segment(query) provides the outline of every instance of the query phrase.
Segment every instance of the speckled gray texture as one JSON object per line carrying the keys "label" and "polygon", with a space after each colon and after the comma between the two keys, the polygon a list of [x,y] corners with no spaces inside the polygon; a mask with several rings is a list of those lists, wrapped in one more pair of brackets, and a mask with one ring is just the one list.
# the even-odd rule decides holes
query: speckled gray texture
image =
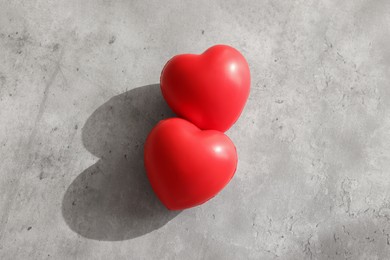
{"label": "speckled gray texture", "polygon": [[[386,0],[310,1],[184,1],[42,0],[34,1],[0,0],[0,259],[390,259],[390,2]],[[180,53],[198,53],[217,43],[229,44],[240,50],[248,60],[252,74],[251,94],[241,118],[227,133],[238,147],[239,165],[234,179],[218,196],[202,206],[179,212],[168,212],[156,199],[145,178],[142,160],[142,146],[147,133],[158,120],[172,115],[163,101],[157,84],[162,67],[171,56]]]}

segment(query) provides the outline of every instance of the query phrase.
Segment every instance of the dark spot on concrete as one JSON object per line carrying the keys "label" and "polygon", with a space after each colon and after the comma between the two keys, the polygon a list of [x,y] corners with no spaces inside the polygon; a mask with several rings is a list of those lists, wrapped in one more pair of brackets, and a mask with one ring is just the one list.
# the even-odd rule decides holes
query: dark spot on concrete
{"label": "dark spot on concrete", "polygon": [[27,42],[28,44],[29,42],[29,36],[26,34],[19,37],[15,38],[12,39],[16,41],[15,44],[19,50],[23,48]]}
{"label": "dark spot on concrete", "polygon": [[27,228],[28,231],[32,229],[31,225],[30,227]]}
{"label": "dark spot on concrete", "polygon": [[113,151],[109,150],[109,154],[110,153]]}
{"label": "dark spot on concrete", "polygon": [[16,34],[17,36],[18,32],[16,32]]}
{"label": "dark spot on concrete", "polygon": [[201,32],[203,36],[205,32],[205,31],[203,29]]}
{"label": "dark spot on concrete", "polygon": [[275,103],[281,104],[285,101],[282,100],[275,100]]}
{"label": "dark spot on concrete", "polygon": [[79,68],[76,68],[76,71],[79,71]]}
{"label": "dark spot on concrete", "polygon": [[78,129],[78,125],[76,124],[74,128],[76,131]]}
{"label": "dark spot on concrete", "polygon": [[76,205],[75,201],[73,201],[72,204],[73,206]]}
{"label": "dark spot on concrete", "polygon": [[279,129],[283,129],[283,126],[279,126]]}
{"label": "dark spot on concrete", "polygon": [[279,60],[275,59],[274,62],[277,62]]}
{"label": "dark spot on concrete", "polygon": [[128,159],[127,158],[127,154],[124,154],[124,158]]}
{"label": "dark spot on concrete", "polygon": [[21,54],[22,52],[22,50],[19,50],[18,49],[17,54]]}
{"label": "dark spot on concrete", "polygon": [[56,51],[58,50],[60,45],[57,43],[55,44],[54,45],[52,49],[54,53]]}
{"label": "dark spot on concrete", "polygon": [[12,96],[11,92],[9,95],[10,96]]}
{"label": "dark spot on concrete", "polygon": [[1,75],[0,76],[0,86],[1,86],[5,85],[6,81],[6,80],[5,76]]}
{"label": "dark spot on concrete", "polygon": [[113,44],[116,40],[116,37],[115,36],[111,36],[109,40],[109,44]]}

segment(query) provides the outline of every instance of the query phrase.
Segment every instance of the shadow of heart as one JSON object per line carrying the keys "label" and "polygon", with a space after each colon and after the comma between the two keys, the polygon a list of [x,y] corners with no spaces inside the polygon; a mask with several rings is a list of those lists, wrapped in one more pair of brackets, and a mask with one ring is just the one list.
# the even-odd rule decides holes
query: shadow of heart
{"label": "shadow of heart", "polygon": [[99,240],[114,241],[131,239],[143,235],[161,227],[178,215],[181,211],[169,211],[161,203],[155,195],[146,177],[143,164],[143,145],[148,134],[158,121],[165,118],[175,116],[166,104],[161,94],[159,85],[155,84],[134,89],[112,98],[97,109],[87,120],[82,130],[82,141],[88,151],[100,158],[98,162],[81,173],[69,186],[64,196],[62,204],[62,213],[66,222],[71,229],[84,237]]}

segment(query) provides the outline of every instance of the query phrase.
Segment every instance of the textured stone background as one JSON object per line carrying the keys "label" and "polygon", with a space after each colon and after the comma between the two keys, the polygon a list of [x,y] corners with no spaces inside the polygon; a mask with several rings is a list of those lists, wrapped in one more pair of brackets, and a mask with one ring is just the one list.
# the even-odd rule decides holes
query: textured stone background
{"label": "textured stone background", "polygon": [[[186,1],[40,0],[34,1],[0,0],[0,259],[289,259],[389,259],[390,255],[390,113],[390,2],[385,0],[261,1]],[[237,146],[240,162],[235,178],[217,197],[202,206],[180,212],[167,212],[154,196],[144,176],[142,157],[142,146],[147,133],[158,120],[172,114],[162,100],[157,84],[162,67],[171,56],[180,53],[198,53],[217,43],[231,44],[247,57],[252,73],[251,95],[240,119],[228,134]]]}

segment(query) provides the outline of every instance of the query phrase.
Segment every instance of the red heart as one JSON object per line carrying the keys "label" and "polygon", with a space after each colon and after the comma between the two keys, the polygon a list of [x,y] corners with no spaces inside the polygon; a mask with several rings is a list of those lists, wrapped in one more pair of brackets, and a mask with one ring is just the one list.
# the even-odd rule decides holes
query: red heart
{"label": "red heart", "polygon": [[190,54],[177,55],[167,62],[162,72],[160,80],[161,89],[164,97],[168,104],[176,114],[190,121],[202,129],[209,129],[218,130],[224,132],[234,124],[240,115],[243,109],[249,94],[250,86],[250,73],[248,63],[239,51],[229,46],[223,45],[217,45],[210,48],[200,55]]}
{"label": "red heart", "polygon": [[233,176],[235,172],[237,164],[237,155],[235,147],[231,140],[221,132],[213,130],[201,130],[191,123],[183,119],[177,118],[173,118],[160,121],[149,134],[144,147],[144,162],[148,178],[154,191],[161,201],[168,209],[175,210],[183,209],[199,205],[214,197],[230,180]]}

